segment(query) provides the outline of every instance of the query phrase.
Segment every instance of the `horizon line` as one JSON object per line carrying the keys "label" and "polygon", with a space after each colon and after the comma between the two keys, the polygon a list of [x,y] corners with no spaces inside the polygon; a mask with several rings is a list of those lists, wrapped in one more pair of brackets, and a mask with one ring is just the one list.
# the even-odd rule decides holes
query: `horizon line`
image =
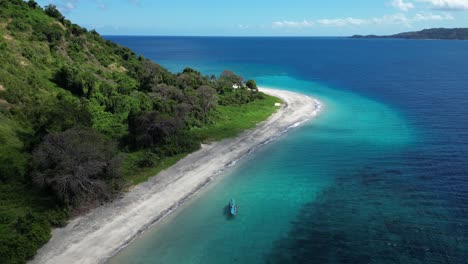
{"label": "horizon line", "polygon": [[229,38],[233,37],[238,38],[289,38],[287,37],[294,38],[347,38],[352,36],[353,35],[347,36],[349,35],[337,36],[318,36],[296,35],[291,35],[278,36],[260,35],[256,36],[250,35],[159,35],[131,34],[104,34],[103,32],[102,36],[115,36],[138,37],[212,37]]}

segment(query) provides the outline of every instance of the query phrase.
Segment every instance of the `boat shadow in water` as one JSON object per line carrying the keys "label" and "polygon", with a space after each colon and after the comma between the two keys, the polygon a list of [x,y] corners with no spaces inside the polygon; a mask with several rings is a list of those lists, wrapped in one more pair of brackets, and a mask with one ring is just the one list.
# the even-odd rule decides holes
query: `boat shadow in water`
{"label": "boat shadow in water", "polygon": [[234,220],[236,216],[233,216],[231,213],[230,205],[227,205],[223,207],[222,212],[223,216],[229,221]]}

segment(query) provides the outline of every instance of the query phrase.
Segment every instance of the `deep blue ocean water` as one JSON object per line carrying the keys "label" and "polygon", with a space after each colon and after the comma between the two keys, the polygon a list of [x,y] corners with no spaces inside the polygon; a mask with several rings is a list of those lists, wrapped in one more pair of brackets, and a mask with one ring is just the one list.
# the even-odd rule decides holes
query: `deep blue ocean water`
{"label": "deep blue ocean water", "polygon": [[[290,132],[279,140],[256,151],[208,188],[153,228],[147,231],[112,259],[110,263],[402,263],[468,263],[468,41],[422,41],[378,39],[312,38],[221,38],[199,37],[112,37],[106,38],[129,47],[173,71],[179,71],[188,66],[209,74],[218,74],[225,69],[233,70],[247,78],[255,78],[260,85],[300,92],[316,97],[324,103],[324,111],[308,124]],[[234,219],[227,219],[222,213],[230,197],[237,198],[240,214]]]}

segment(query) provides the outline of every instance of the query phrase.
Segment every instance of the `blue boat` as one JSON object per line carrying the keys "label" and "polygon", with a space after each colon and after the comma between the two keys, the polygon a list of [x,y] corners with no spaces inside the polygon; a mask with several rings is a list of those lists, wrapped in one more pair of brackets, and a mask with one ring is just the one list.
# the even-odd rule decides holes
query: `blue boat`
{"label": "blue boat", "polygon": [[237,204],[236,204],[234,199],[231,199],[229,205],[230,209],[230,213],[232,216],[236,216],[238,213],[238,209]]}

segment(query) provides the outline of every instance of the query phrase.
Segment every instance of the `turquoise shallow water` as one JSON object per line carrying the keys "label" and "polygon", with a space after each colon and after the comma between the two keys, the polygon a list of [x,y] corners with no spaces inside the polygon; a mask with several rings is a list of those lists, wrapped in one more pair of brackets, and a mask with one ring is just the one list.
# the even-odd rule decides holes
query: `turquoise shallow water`
{"label": "turquoise shallow water", "polygon": [[[115,41],[122,43],[178,72],[188,64],[207,74],[218,74],[224,69],[232,69],[248,78],[255,78],[260,85],[299,92],[316,97],[324,103],[323,112],[315,119],[303,126],[292,130],[278,140],[257,150],[210,186],[156,226],[151,228],[108,262],[116,264],[127,263],[331,263],[430,263],[468,263],[468,128],[466,103],[468,99],[468,60],[468,42],[324,39],[302,38],[219,38],[113,37]],[[237,198],[240,214],[234,219],[226,218],[225,209],[231,197]]]}
{"label": "turquoise shallow water", "polygon": [[[309,82],[300,81],[283,76],[257,77],[260,84],[270,87],[285,88],[313,95],[323,102],[324,110],[318,117],[306,125],[292,131],[278,141],[257,150],[253,155],[240,162],[236,168],[220,179],[205,192],[183,206],[173,215],[164,220],[163,224],[147,232],[114,258],[110,263],[150,263],[154,260],[158,263],[259,263],[271,253],[277,241],[290,231],[301,210],[306,204],[316,201],[321,193],[334,183],[336,175],[358,169],[368,161],[369,155],[377,155],[381,152],[390,153],[411,144],[411,130],[398,114],[386,106],[351,93],[338,91]],[[241,211],[237,218],[231,219],[225,215],[225,206],[231,197],[236,197]]]}

